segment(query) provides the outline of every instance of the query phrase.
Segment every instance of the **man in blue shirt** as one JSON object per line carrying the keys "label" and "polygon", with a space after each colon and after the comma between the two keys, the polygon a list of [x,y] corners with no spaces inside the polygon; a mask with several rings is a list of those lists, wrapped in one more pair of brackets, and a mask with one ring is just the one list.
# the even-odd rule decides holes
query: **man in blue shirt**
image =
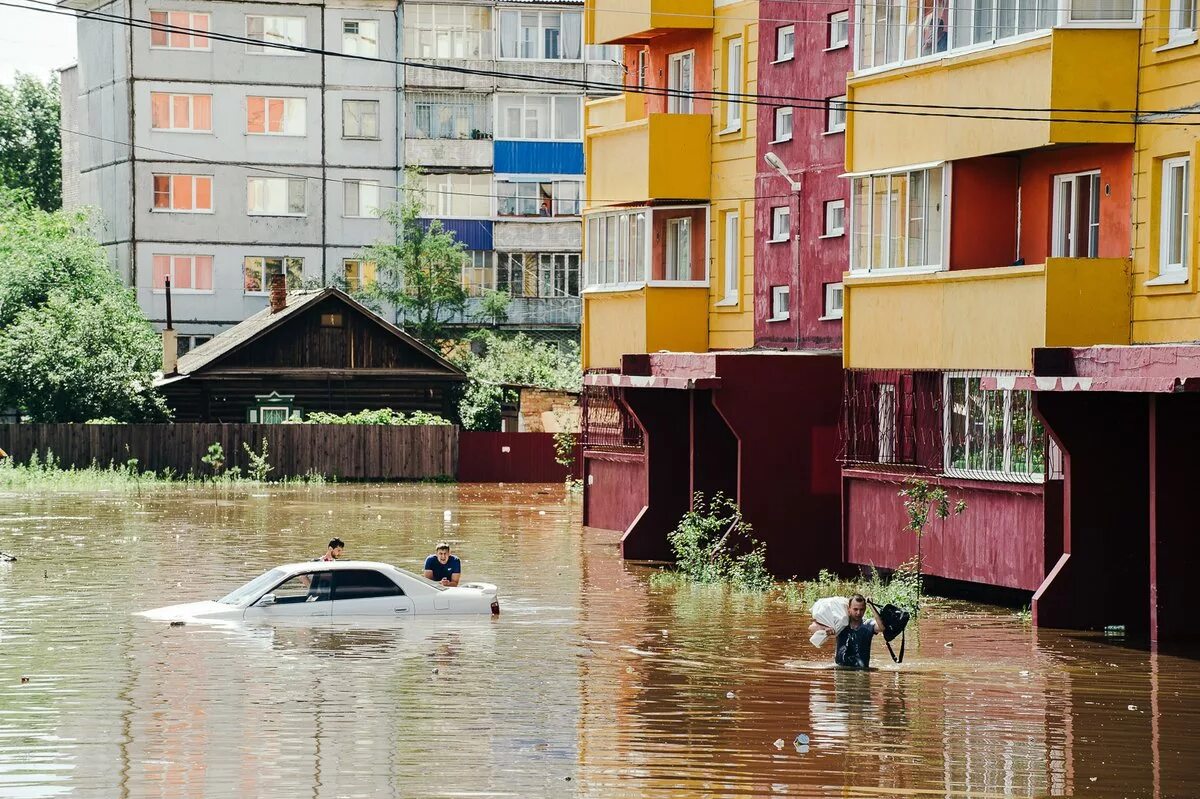
{"label": "man in blue shirt", "polygon": [[428,556],[424,565],[424,576],[428,579],[438,582],[443,586],[454,587],[458,586],[461,575],[461,563],[459,559],[451,554],[450,544],[442,542],[437,545],[435,554]]}
{"label": "man in blue shirt", "polygon": [[[869,669],[871,643],[874,635],[884,632],[877,620],[863,620],[867,604],[864,595],[856,594],[849,599],[847,610],[850,622],[837,636],[837,646],[835,656],[835,664],[844,668],[861,669]],[[833,630],[827,626],[814,622],[809,629],[824,629],[832,635]]]}

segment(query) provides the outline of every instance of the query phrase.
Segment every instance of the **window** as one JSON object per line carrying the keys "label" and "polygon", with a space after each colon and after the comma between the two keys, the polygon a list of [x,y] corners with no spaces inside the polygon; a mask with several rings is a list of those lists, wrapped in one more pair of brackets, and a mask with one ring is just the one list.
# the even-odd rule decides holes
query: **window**
{"label": "window", "polygon": [[776,143],[790,141],[793,137],[793,117],[794,109],[791,107],[780,107],[775,109],[774,114],[774,139],[772,143]]}
{"label": "window", "polygon": [[357,292],[366,289],[375,283],[377,278],[377,266],[375,262],[356,259],[343,259],[343,275],[347,292]]}
{"label": "window", "polygon": [[880,384],[875,387],[876,391],[877,451],[877,463],[893,463],[896,459],[896,399],[895,385],[887,384]]}
{"label": "window", "polygon": [[1086,258],[1098,258],[1099,229],[1100,173],[1096,172],[1054,176],[1053,230],[1051,251],[1053,257]]}
{"label": "window", "polygon": [[830,98],[826,100],[827,123],[826,128],[826,132],[833,133],[844,131],[846,126],[846,94],[841,96]]}
{"label": "window", "polygon": [[[632,209],[626,211],[589,215],[585,222],[586,286],[591,287],[645,282],[648,278],[647,225],[647,211],[643,209]],[[686,241],[680,254],[680,232],[668,224],[666,250],[667,280],[672,272],[671,264],[675,259],[686,258],[690,248],[690,238]]]}
{"label": "window", "polygon": [[1138,6],[1134,0],[1068,0],[1068,17],[1070,22],[1131,22],[1135,20]]}
{"label": "window", "polygon": [[838,282],[836,283],[828,283],[824,285],[824,294],[823,319],[841,319],[843,315],[844,287],[842,283]]}
{"label": "window", "polygon": [[404,5],[405,49],[409,57],[423,59],[490,59],[492,55],[492,30],[491,9],[485,6],[426,4],[409,4]]}
{"label": "window", "polygon": [[247,134],[302,136],[306,133],[306,98],[283,98],[256,96],[247,96]]}
{"label": "window", "polygon": [[739,301],[739,293],[741,258],[740,260],[741,244],[740,218],[738,212],[726,212],[724,216],[724,240],[723,281],[724,293],[723,302],[733,304]]}
{"label": "window", "polygon": [[743,93],[743,41],[741,37],[735,37],[728,40],[726,52],[726,59],[725,89],[728,94],[725,103],[725,131],[741,130],[742,120],[742,103],[740,97],[732,97]]}
{"label": "window", "polygon": [[1197,41],[1196,27],[1197,23],[1197,0],[1170,0],[1169,15],[1169,37],[1168,44],[1189,44]]}
{"label": "window", "polygon": [[666,254],[666,280],[672,280],[683,281],[690,280],[692,271],[691,264],[692,251],[691,238],[691,219],[686,217],[669,219],[667,223],[668,231]]}
{"label": "window", "polygon": [[305,47],[305,33],[306,21],[304,17],[264,16],[247,15],[246,20],[246,36],[263,44],[246,44],[246,52],[253,54],[294,55],[300,56],[304,53],[286,50],[286,47]]}
{"label": "window", "polygon": [[[150,11],[151,31],[151,48],[211,50],[210,39],[202,33],[211,30],[211,18],[209,13],[193,13],[177,11]],[[159,26],[169,26],[177,30],[167,30]]]}
{"label": "window", "polygon": [[648,49],[642,47],[637,54],[637,68],[636,83],[639,88],[644,88],[647,84],[646,80],[648,65]]}
{"label": "window", "polygon": [[980,377],[948,375],[944,384],[945,408],[944,460],[947,474],[966,472],[963,476],[999,479],[1021,479],[1040,480],[1045,472],[1045,435],[1040,422],[1033,414],[1030,392],[1025,390],[983,390]]}
{"label": "window", "polygon": [[790,286],[771,286],[772,307],[772,316],[766,321],[782,321],[790,319]]}
{"label": "window", "polygon": [[581,181],[496,181],[497,216],[578,216],[580,212]]}
{"label": "window", "polygon": [[379,139],[378,111],[380,102],[373,100],[342,100],[343,138],[352,139]]}
{"label": "window", "polygon": [[409,138],[432,139],[492,139],[491,102],[487,95],[458,92],[406,92],[407,116],[406,134]]}
{"label": "window", "polygon": [[609,63],[614,62],[621,65],[624,54],[624,45],[598,45],[584,44],[584,51],[585,59],[590,62]]}
{"label": "window", "polygon": [[211,115],[212,97],[206,94],[175,94],[151,92],[151,128],[158,130],[186,131],[210,133],[212,129],[212,119]]}
{"label": "window", "polygon": [[532,297],[551,298],[578,297],[580,293],[580,255],[576,253],[498,253],[495,285],[497,290],[505,292],[514,297]]}
{"label": "window", "polygon": [[780,206],[772,208],[772,233],[771,242],[784,242],[789,240],[790,236],[790,206]]}
{"label": "window", "polygon": [[775,62],[781,62],[794,59],[795,32],[795,25],[787,25],[776,28],[776,49]]}
{"label": "window", "polygon": [[937,166],[931,168],[877,175],[861,176],[852,178],[851,249],[851,270],[856,271],[871,271],[904,268],[938,269],[942,266],[943,250],[944,186],[948,168]]}
{"label": "window", "polygon": [[844,47],[849,44],[849,35],[850,15],[849,11],[831,13],[828,18],[829,29],[828,44],[828,49],[835,49]]}
{"label": "window", "polygon": [[181,357],[194,349],[211,340],[212,336],[204,335],[190,336],[182,335],[177,337],[177,357]]}
{"label": "window", "polygon": [[498,39],[501,59],[554,60],[580,60],[582,55],[582,11],[543,11],[524,9],[506,9],[499,11]]}
{"label": "window", "polygon": [[[330,600],[332,571],[325,571],[307,574],[297,575],[276,586],[270,593],[274,595],[276,605],[297,604]],[[275,409],[263,408],[264,413],[261,418],[261,423],[277,423],[275,419],[268,420],[266,411]]]}
{"label": "window", "polygon": [[191,255],[153,254],[153,278],[152,286],[154,291],[165,291],[166,281],[170,277],[172,292],[187,293],[212,293],[212,277],[213,255]]}
{"label": "window", "polygon": [[492,175],[488,174],[469,174],[453,173],[425,175],[425,212],[429,217],[450,218],[491,218]]}
{"label": "window", "polygon": [[378,22],[371,20],[342,20],[342,50],[343,54],[371,57],[377,57],[379,52],[378,45]]}
{"label": "window", "polygon": [[1187,157],[1166,159],[1162,161],[1161,183],[1159,267],[1160,274],[1186,273],[1189,255],[1190,223],[1190,162]]}
{"label": "window", "polygon": [[824,237],[836,237],[844,235],[845,229],[845,200],[832,200],[824,203]]}
{"label": "window", "polygon": [[320,327],[325,328],[344,328],[344,318],[343,313],[331,312],[320,314]]}
{"label": "window", "polygon": [[467,252],[469,260],[462,266],[462,285],[468,296],[481,296],[486,292],[495,289],[495,255],[493,251],[473,250]]}
{"label": "window", "polygon": [[333,573],[333,601],[402,596],[404,592],[389,578],[379,571],[365,570],[340,570]]}
{"label": "window", "polygon": [[669,55],[667,113],[691,114],[693,110],[694,65],[695,55],[694,51],[673,54]]}
{"label": "window", "polygon": [[290,290],[301,288],[303,279],[303,259],[295,257],[261,256],[246,256],[244,260],[244,291],[248,294],[267,293],[271,278],[280,275],[284,275],[286,288]]}
{"label": "window", "polygon": [[[910,60],[936,55],[950,50],[989,44],[1040,31],[1048,31],[1058,22],[1058,5],[1040,0],[866,0],[862,0],[856,20],[857,30],[856,70],[896,65]],[[1131,8],[1132,0],[1069,0],[1075,4],[1109,8]],[[835,25],[831,16],[831,48]],[[843,24],[848,28],[848,16]],[[1126,13],[1118,10],[1116,16]]]}
{"label": "window", "polygon": [[366,180],[348,179],[343,182],[344,206],[343,216],[349,218],[380,218],[380,199],[379,182],[374,180]]}
{"label": "window", "polygon": [[153,206],[155,211],[166,212],[212,213],[212,176],[165,174],[154,174],[153,179]]}
{"label": "window", "polygon": [[289,178],[268,178],[252,177],[247,180],[247,215],[280,216],[304,216],[306,212],[306,180]]}
{"label": "window", "polygon": [[515,94],[497,94],[497,139],[518,140],[522,139],[579,141],[582,137],[582,97],[577,95]]}

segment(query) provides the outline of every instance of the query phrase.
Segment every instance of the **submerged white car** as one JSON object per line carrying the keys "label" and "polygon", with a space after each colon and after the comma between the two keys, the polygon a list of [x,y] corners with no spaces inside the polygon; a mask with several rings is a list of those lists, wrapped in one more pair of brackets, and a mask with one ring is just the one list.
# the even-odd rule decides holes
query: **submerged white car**
{"label": "submerged white car", "polygon": [[264,621],[302,619],[320,620],[373,617],[400,618],[411,616],[463,614],[499,614],[497,587],[486,583],[466,583],[456,587],[447,587],[388,564],[368,561],[313,561],[280,566],[263,574],[218,600],[173,605],[143,612],[139,615],[160,621],[229,620]]}

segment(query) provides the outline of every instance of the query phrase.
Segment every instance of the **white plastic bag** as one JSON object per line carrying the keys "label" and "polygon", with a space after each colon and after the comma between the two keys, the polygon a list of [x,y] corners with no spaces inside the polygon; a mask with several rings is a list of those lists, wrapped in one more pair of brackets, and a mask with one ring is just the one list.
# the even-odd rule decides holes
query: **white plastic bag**
{"label": "white plastic bag", "polygon": [[[832,628],[835,636],[841,632],[849,623],[847,599],[842,597],[830,597],[817,600],[812,607],[812,618],[818,623]],[[810,641],[815,647],[822,647],[828,637],[828,633],[823,629],[819,629],[811,636]]]}

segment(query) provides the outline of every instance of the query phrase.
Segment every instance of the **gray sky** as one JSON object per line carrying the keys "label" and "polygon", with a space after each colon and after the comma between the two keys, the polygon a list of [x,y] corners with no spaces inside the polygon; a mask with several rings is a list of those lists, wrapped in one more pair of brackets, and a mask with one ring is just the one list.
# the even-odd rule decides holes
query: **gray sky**
{"label": "gray sky", "polygon": [[75,20],[68,17],[34,11],[28,11],[0,6],[0,84],[11,84],[16,71],[32,73],[44,80],[51,71],[72,64],[76,58]]}

